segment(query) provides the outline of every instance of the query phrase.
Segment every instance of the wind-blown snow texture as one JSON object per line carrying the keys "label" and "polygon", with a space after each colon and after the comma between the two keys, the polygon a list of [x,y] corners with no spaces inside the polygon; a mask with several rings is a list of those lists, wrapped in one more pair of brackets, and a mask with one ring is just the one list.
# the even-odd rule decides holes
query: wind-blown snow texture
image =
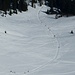
{"label": "wind-blown snow texture", "polygon": [[[29,10],[26,12],[20,13],[17,15],[12,15],[12,17],[8,15],[7,17],[0,17],[0,75],[75,75],[75,41],[75,34],[70,34],[70,31],[73,30],[74,32],[75,28],[75,17],[67,17],[69,18],[63,17],[58,19],[54,19],[54,15],[47,15],[44,13],[43,12],[47,10],[47,8],[46,6],[38,7],[38,5],[36,9],[29,7]],[[4,32],[6,31],[7,33]]]}

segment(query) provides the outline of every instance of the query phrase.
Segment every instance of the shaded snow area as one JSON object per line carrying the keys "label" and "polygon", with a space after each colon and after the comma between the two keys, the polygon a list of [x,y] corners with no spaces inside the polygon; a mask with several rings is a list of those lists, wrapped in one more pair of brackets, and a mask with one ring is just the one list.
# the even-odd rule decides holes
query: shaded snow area
{"label": "shaded snow area", "polygon": [[[29,9],[27,12],[19,13],[16,16],[15,14],[11,16],[7,15],[7,17],[0,17],[0,75],[75,75],[75,33],[73,34],[69,33],[71,32],[71,30],[75,31],[75,17],[62,17],[58,19],[54,19],[55,15],[47,15],[43,12],[47,10],[47,8],[46,6],[38,7],[38,5],[36,9],[34,8],[29,7]],[[5,32],[6,30],[6,34]]]}

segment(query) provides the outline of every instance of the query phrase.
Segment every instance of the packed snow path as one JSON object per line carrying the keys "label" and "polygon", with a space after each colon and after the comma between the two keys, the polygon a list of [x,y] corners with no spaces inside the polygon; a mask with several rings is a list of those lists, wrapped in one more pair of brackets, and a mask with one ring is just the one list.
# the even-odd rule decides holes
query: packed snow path
{"label": "packed snow path", "polygon": [[55,40],[52,41],[55,41],[57,48],[55,48],[56,50],[56,52],[54,56],[51,60],[49,60],[41,65],[39,66],[38,66],[30,71],[27,71],[29,72],[25,75],[29,75],[36,72],[36,71],[40,71],[40,69],[44,68],[51,63],[56,60],[59,53],[60,47],[60,43],[59,43],[57,38],[56,38],[54,33],[51,31],[50,27],[47,27],[47,24],[44,23],[44,19],[42,22],[40,15],[39,16],[40,12],[43,12],[41,10],[43,9],[43,5],[38,11],[37,13],[37,17],[39,21],[40,25],[42,25],[48,28],[46,29],[49,30],[49,35],[51,36],[52,35],[53,36]]}

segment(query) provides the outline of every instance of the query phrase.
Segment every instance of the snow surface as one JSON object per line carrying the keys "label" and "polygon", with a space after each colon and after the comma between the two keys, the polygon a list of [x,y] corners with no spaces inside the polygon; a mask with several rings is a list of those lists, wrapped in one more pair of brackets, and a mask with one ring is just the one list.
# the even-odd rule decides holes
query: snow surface
{"label": "snow surface", "polygon": [[[67,17],[63,17],[58,19],[54,19],[55,15],[47,15],[43,12],[47,10],[47,7],[43,5],[42,7],[38,7],[37,5],[36,9],[29,6],[29,10],[27,12],[19,13],[16,16],[15,14],[11,16],[8,15],[7,17],[0,17],[0,75],[75,75],[75,50],[74,52],[75,46],[75,32],[74,34],[70,34],[71,29],[72,30],[75,31],[75,18],[74,16],[66,18]],[[6,31],[7,33],[4,32]]]}

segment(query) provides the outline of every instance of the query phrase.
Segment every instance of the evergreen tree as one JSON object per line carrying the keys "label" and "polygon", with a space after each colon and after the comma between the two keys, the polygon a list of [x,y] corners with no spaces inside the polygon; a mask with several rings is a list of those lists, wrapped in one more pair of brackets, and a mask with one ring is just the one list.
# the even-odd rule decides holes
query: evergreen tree
{"label": "evergreen tree", "polygon": [[42,0],[38,0],[40,4],[41,7],[42,5]]}
{"label": "evergreen tree", "polygon": [[27,4],[24,0],[20,0],[18,6],[18,8],[20,12],[28,10]]}
{"label": "evergreen tree", "polygon": [[32,0],[32,8],[34,6],[35,0]]}

